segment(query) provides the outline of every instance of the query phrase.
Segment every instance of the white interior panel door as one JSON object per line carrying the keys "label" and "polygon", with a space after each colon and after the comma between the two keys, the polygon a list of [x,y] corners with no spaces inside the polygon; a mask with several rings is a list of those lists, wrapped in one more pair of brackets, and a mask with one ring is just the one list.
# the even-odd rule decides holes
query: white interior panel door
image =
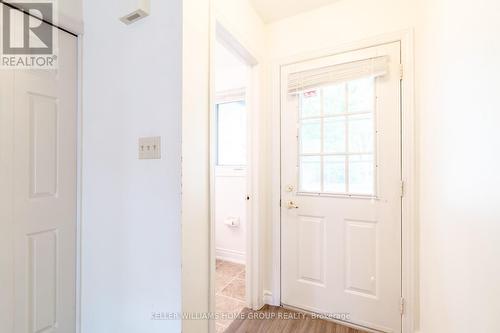
{"label": "white interior panel door", "polygon": [[[281,268],[282,304],[324,314],[330,317],[385,332],[401,332],[401,161],[400,108],[400,44],[397,42],[286,66],[282,71],[282,153]],[[365,60],[384,58],[386,70],[383,74],[363,76],[343,80],[336,77],[353,71],[351,65]],[[332,71],[331,84],[323,84],[313,87],[314,82],[321,82],[321,75],[298,77],[304,89],[291,92],[289,87],[291,74],[309,72],[337,65],[341,70]]]}
{"label": "white interior panel door", "polygon": [[66,333],[75,332],[76,281],[77,158],[77,38],[67,33],[58,31],[58,70],[0,70],[2,107],[0,115],[1,181],[2,212],[0,226],[2,236],[0,278],[1,287],[0,308],[0,331],[7,333]]}

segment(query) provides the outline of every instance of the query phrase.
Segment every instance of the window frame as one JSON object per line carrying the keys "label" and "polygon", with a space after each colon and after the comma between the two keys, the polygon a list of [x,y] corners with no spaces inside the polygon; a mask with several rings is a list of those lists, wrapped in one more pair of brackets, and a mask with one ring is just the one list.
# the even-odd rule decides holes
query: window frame
{"label": "window frame", "polygon": [[[219,164],[219,105],[224,104],[238,102],[243,102],[245,105],[245,109],[247,108],[246,95],[246,91],[244,87],[239,89],[234,89],[220,92],[216,93],[215,100],[214,110],[215,114],[215,153],[215,167],[225,168],[223,167],[232,168],[245,168],[248,163],[247,158],[247,154],[245,154],[246,164]],[[246,120],[245,129],[249,128],[248,127],[248,117],[247,110],[245,110]],[[245,137],[245,145],[248,149],[248,140],[246,135]]]}

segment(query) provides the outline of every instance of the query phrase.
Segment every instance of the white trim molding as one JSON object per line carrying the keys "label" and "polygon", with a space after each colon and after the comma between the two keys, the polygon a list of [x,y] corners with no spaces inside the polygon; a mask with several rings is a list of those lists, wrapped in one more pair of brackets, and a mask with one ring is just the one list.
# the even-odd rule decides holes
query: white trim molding
{"label": "white trim molding", "polygon": [[404,300],[405,311],[402,320],[402,332],[414,333],[417,327],[418,299],[417,291],[418,287],[417,225],[417,183],[416,160],[416,128],[415,111],[414,82],[414,37],[413,30],[408,30],[401,33],[401,51],[402,75],[401,94],[402,134],[402,179],[404,183],[404,191],[402,199],[402,296]]}
{"label": "white trim molding", "polygon": [[82,208],[83,198],[82,171],[83,167],[83,119],[84,113],[82,97],[83,95],[83,84],[82,80],[83,76],[83,35],[79,34],[77,37],[78,41],[78,97],[77,116],[78,120],[77,127],[77,192],[77,204],[76,249],[76,304],[75,308],[76,314],[76,333],[82,332],[82,258],[83,240],[82,236],[83,220],[83,212]]}
{"label": "white trim molding", "polygon": [[244,101],[246,98],[246,90],[243,86],[242,88],[227,90],[221,91],[217,91],[215,94],[215,98],[216,104],[231,102],[238,101]]}
{"label": "white trim molding", "polygon": [[239,264],[246,264],[246,256],[245,252],[241,251],[232,250],[230,249],[216,248],[216,259],[227,261]]}
{"label": "white trim molding", "polygon": [[272,292],[268,290],[264,290],[263,293],[263,303],[266,304],[272,304],[273,300],[273,296]]}
{"label": "white trim molding", "polygon": [[267,293],[265,299],[268,304],[279,306],[281,302],[281,259],[280,255],[281,247],[280,208],[281,192],[280,176],[281,152],[281,123],[280,119],[281,107],[281,67],[295,63],[356,50],[399,41],[401,45],[401,61],[403,72],[401,88],[402,140],[402,180],[404,184],[404,195],[402,199],[402,296],[404,300],[404,312],[402,316],[402,333],[415,333],[417,325],[418,299],[417,291],[418,281],[417,242],[417,222],[416,155],[414,91],[414,43],[413,30],[408,29],[369,38],[357,42],[345,44],[321,50],[292,56],[274,61],[272,65],[272,153],[272,271],[272,290]]}

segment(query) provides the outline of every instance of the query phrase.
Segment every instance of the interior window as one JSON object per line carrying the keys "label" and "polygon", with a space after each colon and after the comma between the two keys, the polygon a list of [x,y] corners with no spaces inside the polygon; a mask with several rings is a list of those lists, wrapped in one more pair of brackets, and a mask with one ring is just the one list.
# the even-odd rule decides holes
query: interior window
{"label": "interior window", "polygon": [[299,184],[300,192],[356,195],[375,195],[375,128],[375,79],[370,77],[310,90],[299,94]]}
{"label": "interior window", "polygon": [[233,102],[220,103],[216,105],[217,125],[217,165],[222,166],[242,166],[246,165],[246,133],[247,129],[246,122],[246,114],[245,101],[231,101]]}

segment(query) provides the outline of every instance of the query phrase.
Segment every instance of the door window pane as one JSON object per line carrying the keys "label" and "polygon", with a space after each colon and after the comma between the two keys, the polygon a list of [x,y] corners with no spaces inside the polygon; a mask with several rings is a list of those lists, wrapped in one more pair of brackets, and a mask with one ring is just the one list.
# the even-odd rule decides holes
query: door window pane
{"label": "door window pane", "polygon": [[346,85],[345,83],[339,84],[323,88],[323,110],[325,115],[342,114],[346,112]]}
{"label": "door window pane", "polygon": [[321,119],[308,119],[301,122],[300,135],[300,149],[301,153],[306,154],[315,153],[317,154],[321,153]]}
{"label": "door window pane", "polygon": [[246,121],[246,116],[245,101],[237,101],[235,102],[222,103],[217,105],[217,165],[223,166],[226,165],[232,166],[237,165],[246,165],[246,134],[247,130]]}
{"label": "door window pane", "polygon": [[300,117],[302,118],[315,117],[320,116],[321,112],[321,102],[320,89],[309,91],[300,94]]}
{"label": "door window pane", "polygon": [[306,192],[321,192],[321,156],[304,156],[300,158],[300,190]]}
{"label": "door window pane", "polygon": [[331,118],[324,118],[324,153],[346,153],[346,122],[345,117],[333,117]]}
{"label": "door window pane", "polygon": [[350,155],[349,158],[349,162],[348,166],[349,170],[349,192],[356,194],[373,194],[374,190],[374,174],[373,155]]}
{"label": "door window pane", "polygon": [[373,151],[374,137],[374,130],[373,113],[366,113],[368,114],[353,115],[348,117],[349,149],[349,153],[370,153]]}
{"label": "door window pane", "polygon": [[345,156],[324,156],[324,192],[339,193],[346,193],[345,165]]}
{"label": "door window pane", "polygon": [[374,108],[374,78],[366,78],[362,79],[354,80],[348,83],[348,112],[371,112]]}

